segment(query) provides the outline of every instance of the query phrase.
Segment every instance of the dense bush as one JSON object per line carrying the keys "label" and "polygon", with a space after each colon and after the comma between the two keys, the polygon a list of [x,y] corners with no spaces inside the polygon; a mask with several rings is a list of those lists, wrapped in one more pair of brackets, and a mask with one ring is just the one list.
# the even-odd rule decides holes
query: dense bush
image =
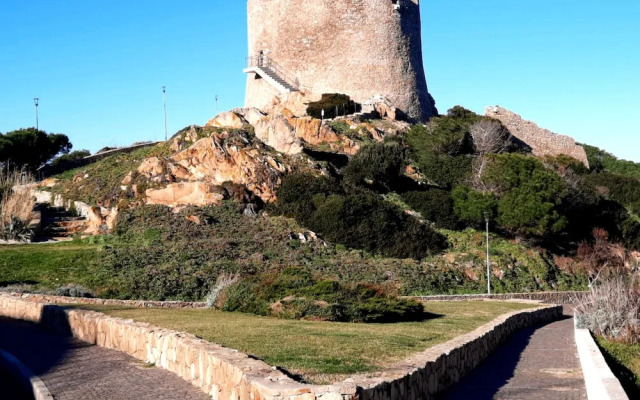
{"label": "dense bush", "polygon": [[409,143],[419,157],[422,154],[435,154],[451,156],[455,156],[463,154],[473,154],[474,150],[471,136],[469,132],[470,122],[465,119],[461,119],[447,116],[434,118],[426,125],[414,125],[407,134],[407,138]]}
{"label": "dense bush", "polygon": [[228,288],[224,296],[223,310],[254,313],[260,315],[269,315],[287,319],[309,319],[351,322],[385,322],[416,321],[426,317],[421,303],[388,295],[382,287],[364,284],[343,284],[335,280],[315,280],[308,270],[297,268],[287,268],[282,271],[251,278],[240,282]]}
{"label": "dense bush", "polygon": [[354,185],[370,186],[375,189],[389,191],[393,186],[397,184],[405,166],[405,159],[404,150],[398,145],[394,143],[377,143],[362,147],[350,161],[348,165],[343,171],[344,178],[347,183]]}
{"label": "dense bush", "polygon": [[420,158],[421,162],[417,163],[421,172],[428,178],[429,182],[433,184],[449,190],[457,185],[462,184],[469,180],[469,177],[472,171],[473,158],[467,155],[451,156],[432,154],[425,154]]}
{"label": "dense bush", "polygon": [[596,147],[587,145],[583,145],[587,155],[591,170],[595,172],[599,172],[606,171],[612,173],[630,177],[640,178],[640,163],[625,160],[621,160],[611,154],[604,151]]}
{"label": "dense bush", "polygon": [[478,227],[482,226],[485,222],[485,213],[488,213],[488,217],[493,221],[497,213],[498,201],[496,195],[490,192],[484,193],[479,192],[472,189],[467,186],[457,186],[452,192],[452,197],[454,201],[454,206],[455,214],[461,219],[473,226]]}
{"label": "dense bush", "polygon": [[309,102],[307,110],[307,114],[318,119],[322,118],[322,112],[324,109],[324,119],[332,119],[339,116],[352,114],[356,112],[360,109],[360,105],[354,102],[348,95],[333,93],[331,94],[323,94],[320,100],[316,102]]}
{"label": "dense bush", "polygon": [[342,190],[338,182],[330,178],[322,177],[317,177],[306,174],[291,174],[284,177],[280,186],[277,192],[278,202],[276,206],[278,212],[288,217],[294,218],[299,222],[305,225],[309,225],[317,208],[322,204],[329,195],[342,193]]}
{"label": "dense bush", "polygon": [[598,174],[592,174],[586,177],[586,182],[596,188],[599,192],[608,198],[626,206],[631,212],[640,215],[640,179],[608,173],[600,173]]}
{"label": "dense bush", "polygon": [[555,173],[546,169],[540,161],[532,157],[516,154],[490,155],[490,160],[482,177],[484,185],[498,195],[498,212],[497,221],[504,228],[514,233],[527,235],[542,236],[547,234],[560,232],[566,225],[566,218],[559,213],[560,206],[567,193],[565,182]]}
{"label": "dense bush", "polygon": [[395,206],[385,201],[375,194],[360,194],[362,195],[331,196],[318,208],[310,225],[311,229],[321,234],[330,241],[346,245],[352,248],[363,249],[372,253],[379,253],[386,256],[404,258],[421,258],[430,253],[442,250],[446,245],[446,239],[412,217],[404,213]]}
{"label": "dense bush", "polygon": [[468,110],[453,108],[448,116],[434,118],[426,125],[414,125],[406,136],[411,149],[411,156],[422,172],[431,183],[447,188],[451,188],[456,185],[465,181],[471,172],[472,158],[470,157],[474,152],[473,142],[470,133],[470,127],[477,116]]}
{"label": "dense bush", "polygon": [[437,252],[446,247],[446,239],[395,206],[387,202],[378,195],[367,191],[357,191],[352,194],[345,194],[328,179],[294,174],[284,179],[277,193],[278,203],[275,209],[285,215],[296,218],[301,224],[318,233],[331,242],[387,256],[405,258],[421,258],[432,252]]}
{"label": "dense bush", "polygon": [[454,210],[454,201],[449,191],[434,188],[426,191],[415,191],[404,193],[401,198],[414,210],[420,212],[424,219],[433,222],[438,228],[455,229],[460,226],[460,222]]}

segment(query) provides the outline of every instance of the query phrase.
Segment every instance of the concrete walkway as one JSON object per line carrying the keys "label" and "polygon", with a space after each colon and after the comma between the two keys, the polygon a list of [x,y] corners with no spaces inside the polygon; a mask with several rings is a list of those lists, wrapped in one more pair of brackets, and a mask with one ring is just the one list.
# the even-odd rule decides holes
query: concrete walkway
{"label": "concrete walkway", "polygon": [[444,400],[463,399],[483,400],[488,399],[524,399],[531,400],[544,399],[563,400],[586,399],[586,389],[575,342],[573,321],[572,316],[568,314],[569,310],[565,307],[565,319],[544,326],[529,328],[516,333],[510,340],[500,347],[472,373],[439,398]]}
{"label": "concrete walkway", "polygon": [[139,361],[121,352],[91,345],[69,338],[52,335],[41,330],[35,324],[0,317],[0,348],[12,354],[36,375],[40,377],[56,400],[183,400],[187,399],[202,400],[209,399],[204,393],[176,375],[159,368],[145,366]]}

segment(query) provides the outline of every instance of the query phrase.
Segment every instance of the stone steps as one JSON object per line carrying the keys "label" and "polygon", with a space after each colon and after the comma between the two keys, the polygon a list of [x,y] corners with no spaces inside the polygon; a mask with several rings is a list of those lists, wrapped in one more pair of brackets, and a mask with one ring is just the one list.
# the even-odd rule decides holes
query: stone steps
{"label": "stone steps", "polygon": [[39,241],[58,240],[67,240],[72,237],[83,232],[86,228],[87,219],[69,211],[62,207],[53,207],[45,206],[41,208],[42,218],[42,223],[37,237]]}

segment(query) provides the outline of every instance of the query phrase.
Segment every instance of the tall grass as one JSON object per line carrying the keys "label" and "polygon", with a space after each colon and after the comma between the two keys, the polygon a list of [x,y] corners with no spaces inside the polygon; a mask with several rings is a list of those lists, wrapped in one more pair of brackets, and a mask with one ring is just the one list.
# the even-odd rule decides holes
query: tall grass
{"label": "tall grass", "polygon": [[580,300],[575,309],[577,321],[579,327],[588,329],[594,334],[605,338],[611,341],[633,344],[640,343],[640,289],[636,280],[626,275],[618,275],[593,285],[589,294]]}
{"label": "tall grass", "polygon": [[34,181],[32,176],[24,170],[3,170],[0,170],[0,236],[5,239],[24,240],[30,236],[28,229],[29,222],[31,221],[33,209],[35,205],[35,200],[29,187],[24,186]]}

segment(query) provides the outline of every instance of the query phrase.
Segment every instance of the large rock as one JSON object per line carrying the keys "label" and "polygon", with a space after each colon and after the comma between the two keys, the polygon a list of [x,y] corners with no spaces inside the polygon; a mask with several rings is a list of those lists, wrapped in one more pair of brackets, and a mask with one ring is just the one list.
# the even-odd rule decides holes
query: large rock
{"label": "large rock", "polygon": [[234,129],[240,129],[245,125],[245,121],[240,115],[233,111],[227,111],[220,114],[207,122],[205,126]]}
{"label": "large rock", "polygon": [[73,204],[79,215],[84,217],[87,219],[86,226],[82,233],[86,235],[108,234],[112,232],[116,224],[118,213],[118,208],[110,208],[94,206],[90,206],[85,203],[76,201]]}
{"label": "large rock", "polygon": [[289,110],[295,117],[302,117],[307,116],[308,103],[319,101],[322,96],[316,93],[312,93],[306,90],[280,94],[274,97],[271,103],[265,111],[269,114],[278,114],[285,110]]}
{"label": "large rock", "polygon": [[254,125],[262,119],[266,115],[256,108],[238,108],[231,111],[243,117],[250,125]]}
{"label": "large rock", "polygon": [[283,114],[278,114],[267,116],[258,121],[254,126],[255,136],[264,143],[285,154],[300,154],[303,150],[303,146],[296,134],[296,129]]}
{"label": "large rock", "polygon": [[218,204],[222,201],[223,196],[220,192],[215,190],[210,184],[203,182],[181,182],[169,184],[165,189],[148,189],[145,194],[147,198],[146,201],[147,204],[153,204],[164,205],[172,207],[183,205],[190,205],[203,206],[213,204]]}
{"label": "large rock", "polygon": [[266,202],[275,200],[275,190],[280,182],[280,177],[288,169],[277,158],[276,154],[257,141],[253,140],[250,136],[237,133],[231,134],[224,132],[220,134],[214,133],[211,137],[198,140],[188,148],[166,159],[151,158],[144,161],[137,171],[153,182],[170,182],[164,189],[151,189],[146,191],[147,204],[162,204],[171,206],[212,204],[222,200],[216,187],[226,182],[233,182],[242,185]]}
{"label": "large rock", "polygon": [[166,165],[165,161],[157,157],[152,157],[144,160],[137,170],[140,174],[144,176],[153,182],[160,182],[164,181],[165,177],[166,170]]}
{"label": "large rock", "polygon": [[575,140],[568,136],[560,135],[540,127],[532,121],[523,120],[521,116],[513,112],[499,106],[491,106],[486,108],[485,115],[498,120],[508,129],[513,136],[530,146],[534,155],[542,157],[547,155],[552,156],[557,156],[562,154],[567,155],[581,161],[587,168],[589,165],[586,153],[583,147],[577,144]]}
{"label": "large rock", "polygon": [[310,117],[296,117],[293,113],[288,110],[283,110],[282,113],[293,128],[294,133],[296,137],[314,146],[322,144],[328,144],[334,152],[343,152],[347,154],[355,154],[359,148],[358,144],[349,138],[334,131],[326,122]]}

